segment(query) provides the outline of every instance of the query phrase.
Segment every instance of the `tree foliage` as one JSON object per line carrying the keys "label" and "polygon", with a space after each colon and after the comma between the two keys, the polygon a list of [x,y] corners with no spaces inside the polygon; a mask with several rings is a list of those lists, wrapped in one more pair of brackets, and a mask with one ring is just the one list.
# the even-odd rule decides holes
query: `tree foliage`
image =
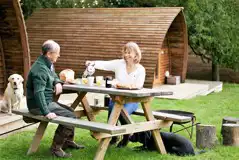
{"label": "tree foliage", "polygon": [[95,0],[21,0],[21,8],[22,8],[25,19],[27,19],[33,12],[35,10],[39,8],[91,8],[103,6],[103,2]]}
{"label": "tree foliage", "polygon": [[213,62],[211,63],[217,64],[235,69],[239,69],[238,62],[239,55],[238,51],[239,43],[237,36],[234,36],[238,33],[239,27],[235,24],[238,23],[238,19],[236,15],[239,13],[238,7],[236,7],[236,0],[216,0],[218,1],[210,0],[201,0],[199,1],[195,0],[191,0],[188,4],[186,14],[188,25],[189,38],[191,46],[194,50],[196,54],[200,55],[202,58],[208,60]]}

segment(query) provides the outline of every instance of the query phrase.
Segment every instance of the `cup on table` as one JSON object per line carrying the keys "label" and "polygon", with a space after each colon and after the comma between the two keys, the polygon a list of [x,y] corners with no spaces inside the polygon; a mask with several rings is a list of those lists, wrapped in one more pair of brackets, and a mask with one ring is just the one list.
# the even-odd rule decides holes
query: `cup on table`
{"label": "cup on table", "polygon": [[96,82],[97,86],[101,86],[103,83],[104,77],[102,76],[96,76]]}
{"label": "cup on table", "polygon": [[86,78],[82,78],[82,84],[88,84],[88,79]]}
{"label": "cup on table", "polygon": [[94,77],[93,76],[89,76],[88,78],[87,76],[88,83],[86,83],[90,86],[93,86],[94,84]]}

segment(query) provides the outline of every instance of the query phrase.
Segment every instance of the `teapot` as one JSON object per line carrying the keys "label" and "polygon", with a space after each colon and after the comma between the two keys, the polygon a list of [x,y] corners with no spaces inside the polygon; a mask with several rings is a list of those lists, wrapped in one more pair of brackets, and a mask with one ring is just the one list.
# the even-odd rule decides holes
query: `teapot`
{"label": "teapot", "polygon": [[94,65],[96,64],[92,63],[89,63],[86,67],[85,71],[83,73],[82,77],[85,78],[88,76],[92,76],[95,72],[95,68]]}

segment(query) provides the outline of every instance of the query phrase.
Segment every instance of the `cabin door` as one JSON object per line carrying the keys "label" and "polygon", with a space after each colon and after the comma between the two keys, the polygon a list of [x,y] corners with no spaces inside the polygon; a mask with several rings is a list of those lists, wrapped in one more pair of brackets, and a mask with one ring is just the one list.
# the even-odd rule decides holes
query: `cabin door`
{"label": "cabin door", "polygon": [[165,73],[166,71],[170,71],[170,63],[169,59],[168,48],[164,48],[160,50],[158,54],[158,59],[157,64],[155,69],[154,80],[154,85],[160,85],[165,84]]}

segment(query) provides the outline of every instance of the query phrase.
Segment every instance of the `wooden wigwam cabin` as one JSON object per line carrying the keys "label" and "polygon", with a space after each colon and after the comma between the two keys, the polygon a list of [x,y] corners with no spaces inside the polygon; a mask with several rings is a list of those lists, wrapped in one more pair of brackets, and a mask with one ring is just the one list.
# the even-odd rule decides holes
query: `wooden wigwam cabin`
{"label": "wooden wigwam cabin", "polygon": [[[25,22],[22,14],[21,7],[18,0],[0,0],[0,101],[3,95],[3,94],[8,82],[8,77],[12,74],[16,73],[22,75],[26,81],[26,79],[30,68],[30,55],[28,43],[28,39],[26,31]],[[20,130],[17,129],[27,126],[25,122],[23,121],[21,116],[17,115],[10,115],[0,112],[0,139]]]}
{"label": "wooden wigwam cabin", "polygon": [[10,75],[14,73],[20,74],[26,79],[29,70],[30,64],[30,55],[27,36],[26,32],[25,23],[22,13],[20,5],[18,0],[0,0],[0,95],[3,94],[5,88],[8,82],[7,80]]}
{"label": "wooden wigwam cabin", "polygon": [[[32,62],[41,54],[41,46],[44,41],[48,39],[52,39],[59,43],[61,47],[61,56],[55,66],[58,73],[62,70],[68,68],[74,69],[78,78],[82,74],[85,68],[84,64],[86,60],[108,60],[121,58],[121,49],[123,45],[130,41],[136,42],[140,47],[142,51],[142,59],[141,63],[146,69],[147,75],[144,87],[152,88],[154,84],[163,84],[165,81],[165,71],[169,71],[171,75],[180,76],[183,83],[186,77],[188,52],[187,49],[188,44],[187,29],[185,19],[182,8],[175,8],[93,8],[82,9],[78,8],[70,9],[42,9],[38,10],[28,19],[26,23]],[[109,75],[110,73],[97,71],[96,75]]]}

